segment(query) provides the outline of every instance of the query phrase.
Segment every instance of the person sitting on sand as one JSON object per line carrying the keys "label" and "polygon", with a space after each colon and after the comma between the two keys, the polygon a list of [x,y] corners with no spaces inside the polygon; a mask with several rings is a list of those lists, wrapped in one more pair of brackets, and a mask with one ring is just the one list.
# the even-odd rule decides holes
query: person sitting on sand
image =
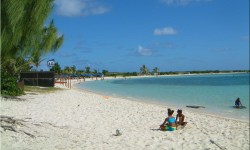
{"label": "person sitting on sand", "polygon": [[242,106],[241,102],[239,97],[238,97],[235,102],[235,107],[240,108],[238,107]]}
{"label": "person sitting on sand", "polygon": [[[180,125],[184,126],[185,124],[186,126],[187,122],[184,122],[185,117],[182,113],[182,111],[183,110],[179,109],[178,108],[176,118],[176,122],[177,126]],[[177,122],[177,120],[178,120],[178,121]]]}
{"label": "person sitting on sand", "polygon": [[174,110],[168,109],[168,116],[160,126],[160,129],[164,131],[172,131],[176,130],[176,124],[175,121],[176,123],[175,117],[172,116],[174,112]]}

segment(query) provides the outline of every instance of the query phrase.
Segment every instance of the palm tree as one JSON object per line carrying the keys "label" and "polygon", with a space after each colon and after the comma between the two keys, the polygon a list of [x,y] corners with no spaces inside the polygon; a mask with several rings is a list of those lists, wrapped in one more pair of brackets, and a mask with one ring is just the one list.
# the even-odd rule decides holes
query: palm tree
{"label": "palm tree", "polygon": [[95,74],[99,73],[98,72],[96,69],[92,72]]}
{"label": "palm tree", "polygon": [[84,73],[84,70],[78,70],[77,69],[76,74],[79,76]]}
{"label": "palm tree", "polygon": [[75,74],[76,72],[76,66],[74,64],[71,68],[70,66],[70,70],[71,74]]}
{"label": "palm tree", "polygon": [[1,38],[2,48],[1,46],[2,54],[2,60],[13,58],[21,54],[25,51],[28,55],[32,51],[32,47],[37,44],[36,43],[37,36],[41,35],[42,30],[46,19],[49,15],[52,9],[53,5],[53,0],[41,0],[43,1],[37,0],[1,0],[1,12],[2,16],[1,21],[2,19],[1,30]]}
{"label": "palm tree", "polygon": [[40,65],[40,64],[44,59],[41,60],[41,55],[39,51],[35,52],[37,53],[33,53],[31,58],[30,63],[35,65],[36,69],[37,83],[37,87],[38,85],[38,68]]}
{"label": "palm tree", "polygon": [[65,66],[63,71],[65,74],[69,74],[70,72],[70,67],[69,66]]}
{"label": "palm tree", "polygon": [[103,70],[102,73],[104,75],[106,75],[110,72],[107,70]]}
{"label": "palm tree", "polygon": [[159,70],[158,67],[155,67],[153,70],[154,73],[158,74]]}
{"label": "palm tree", "polygon": [[[2,13],[1,36],[1,65],[3,66],[9,63],[6,62],[14,62],[19,57],[25,58],[28,57],[33,57],[30,63],[35,63],[35,66],[38,67],[41,61],[41,57],[47,53],[54,52],[59,49],[63,42],[63,35],[58,36],[57,30],[52,19],[49,25],[44,27],[44,23],[46,19],[51,12],[54,0],[44,0],[40,1],[36,0],[1,0],[1,15]],[[14,63],[12,67],[18,68],[18,64]],[[10,70],[15,70],[14,68]]]}
{"label": "palm tree", "polygon": [[62,71],[61,72],[61,68],[58,62],[56,62],[54,66],[49,70],[52,71],[53,71],[60,75]]}
{"label": "palm tree", "polygon": [[[18,74],[18,70],[24,66],[28,66],[27,65],[26,61],[22,61],[18,62],[16,59],[20,58],[24,60],[24,58],[31,57],[34,53],[39,52],[39,56],[38,53],[33,60],[36,64],[35,65],[39,67],[40,57],[50,52],[55,52],[62,45],[63,39],[63,35],[59,36],[55,27],[53,21],[51,21],[48,27],[44,27],[45,22],[47,18],[52,10],[54,0],[1,0],[1,35],[0,39],[1,45],[1,72],[3,72],[7,75],[12,77],[12,79],[16,82]],[[15,85],[13,85],[11,89],[1,89],[11,92],[15,92]],[[11,69],[10,66],[8,62],[12,62]],[[22,62],[25,64],[20,64]]]}
{"label": "palm tree", "polygon": [[149,72],[148,68],[144,65],[142,65],[142,67],[140,69],[140,73],[145,75],[146,74],[150,73]]}
{"label": "palm tree", "polygon": [[56,52],[61,46],[63,42],[64,38],[64,36],[62,35],[60,36],[58,35],[56,27],[55,28],[54,24],[53,20],[52,20],[47,28],[46,25],[42,30],[41,34],[37,37],[37,39],[36,43],[39,43],[33,46],[35,47],[34,51],[38,51],[36,50],[42,51],[42,54],[44,54],[52,52]]}
{"label": "palm tree", "polygon": [[90,67],[85,67],[86,71],[86,73],[90,73]]}
{"label": "palm tree", "polygon": [[31,50],[30,48],[31,56],[31,63],[36,64],[34,65],[38,68],[40,64],[40,63],[45,59],[41,60],[41,57],[47,53],[52,52],[54,52],[59,49],[62,44],[63,40],[63,35],[59,37],[58,36],[57,31],[54,25],[53,21],[51,21],[49,26],[47,28],[46,25],[43,29],[43,32],[41,32],[41,35],[37,36],[37,41],[35,45],[34,44]]}

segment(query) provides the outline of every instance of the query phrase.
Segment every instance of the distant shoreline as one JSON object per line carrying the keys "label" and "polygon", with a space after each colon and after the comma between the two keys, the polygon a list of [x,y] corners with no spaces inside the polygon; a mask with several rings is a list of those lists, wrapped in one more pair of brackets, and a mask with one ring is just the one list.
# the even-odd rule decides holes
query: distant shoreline
{"label": "distant shoreline", "polygon": [[[162,75],[142,75],[138,76],[140,75],[136,76],[115,76],[117,77],[111,76],[104,76],[104,80],[117,79],[122,79],[137,78],[144,78],[155,77],[176,76],[190,76],[205,75],[216,75],[231,74],[250,74],[249,72],[234,72],[230,73],[206,73],[190,74],[178,74]],[[92,81],[96,81],[96,77],[92,78],[94,79],[90,78],[85,78],[85,82]],[[77,79],[80,80],[81,84],[82,83],[82,79]],[[97,80],[102,80],[99,78],[97,78]],[[76,78],[75,80],[77,80]],[[78,83],[80,82],[76,82]],[[75,82],[74,84],[76,84]]]}

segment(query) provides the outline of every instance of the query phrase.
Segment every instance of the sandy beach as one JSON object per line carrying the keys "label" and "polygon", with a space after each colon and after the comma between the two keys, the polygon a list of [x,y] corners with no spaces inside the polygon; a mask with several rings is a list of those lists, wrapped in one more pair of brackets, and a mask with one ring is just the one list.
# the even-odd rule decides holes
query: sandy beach
{"label": "sandy beach", "polygon": [[[171,132],[158,130],[159,126],[164,120],[166,116],[168,106],[163,106],[132,101],[120,98],[105,96],[75,89],[65,89],[49,93],[27,93],[26,95],[18,97],[18,99],[6,100],[2,97],[1,104],[1,115],[11,117],[14,119],[20,119],[20,123],[15,126],[17,132],[8,130],[4,131],[1,127],[1,150],[34,150],[38,149],[47,150],[67,150],[96,149],[111,150],[115,149],[128,150],[175,149],[177,150],[182,149],[186,150],[195,149],[209,149],[213,150],[220,149],[234,150],[239,149],[249,150],[249,122],[238,121],[226,118],[221,118],[205,114],[200,114],[191,111],[183,110],[185,116],[188,123],[185,128]],[[115,135],[117,128],[121,133],[120,137]],[[175,116],[177,108],[171,108],[175,110]]]}

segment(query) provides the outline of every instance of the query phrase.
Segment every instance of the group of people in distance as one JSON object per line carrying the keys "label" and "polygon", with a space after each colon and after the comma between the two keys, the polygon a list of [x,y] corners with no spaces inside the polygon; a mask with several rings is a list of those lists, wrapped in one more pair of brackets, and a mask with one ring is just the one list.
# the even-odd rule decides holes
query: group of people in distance
{"label": "group of people in distance", "polygon": [[160,129],[164,131],[172,131],[176,130],[178,126],[184,126],[188,123],[186,122],[184,122],[185,117],[182,113],[182,110],[180,109],[177,110],[177,113],[176,118],[173,116],[174,110],[168,109],[168,116],[160,126]]}

